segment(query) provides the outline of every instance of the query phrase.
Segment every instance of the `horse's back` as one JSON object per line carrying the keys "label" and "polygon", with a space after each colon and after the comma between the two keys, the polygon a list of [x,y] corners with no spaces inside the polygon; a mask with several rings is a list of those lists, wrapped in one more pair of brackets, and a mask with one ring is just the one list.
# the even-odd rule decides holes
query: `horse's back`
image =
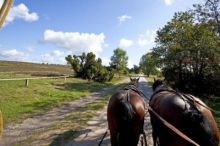
{"label": "horse's back", "polygon": [[[191,138],[197,142],[202,146],[218,146],[219,140],[219,134],[218,130],[217,125],[212,114],[205,106],[206,106],[202,101],[197,98],[195,98],[199,104],[197,103],[193,104],[189,102],[185,98],[181,97],[173,92],[166,91],[155,94],[150,101],[150,105],[158,114],[175,127]],[[153,127],[156,131],[159,136],[161,140],[161,145],[166,146],[166,145],[173,146],[173,145],[186,146],[191,145],[187,141],[182,139],[161,123],[158,118],[151,114]]]}
{"label": "horse's back", "polygon": [[[185,107],[185,102],[174,94],[169,92],[162,92],[155,95],[154,95],[153,99],[150,100],[149,105],[161,116],[167,120],[169,121],[167,122],[174,122],[172,121],[177,120],[179,121],[174,123],[178,124],[181,122],[181,118],[183,111],[184,113]],[[163,97],[166,96],[166,98]],[[175,118],[174,116],[175,114]]]}

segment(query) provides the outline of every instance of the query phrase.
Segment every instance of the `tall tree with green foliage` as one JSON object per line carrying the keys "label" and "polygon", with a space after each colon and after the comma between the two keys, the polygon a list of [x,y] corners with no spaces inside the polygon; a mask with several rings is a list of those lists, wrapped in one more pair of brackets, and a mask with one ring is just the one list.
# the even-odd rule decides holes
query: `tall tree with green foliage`
{"label": "tall tree with green foliage", "polygon": [[150,52],[142,56],[139,63],[141,71],[146,75],[149,77],[151,75],[155,75],[157,73],[156,62],[156,61],[152,53]]}
{"label": "tall tree with green foliage", "polygon": [[[177,86],[181,87],[185,84],[190,90],[192,89],[198,92],[200,90],[204,91],[207,87],[206,79],[212,76],[215,76],[216,68],[219,68],[220,63],[219,60],[220,50],[219,45],[219,37],[216,32],[215,28],[211,22],[199,21],[196,18],[197,15],[191,11],[175,13],[173,19],[169,22],[161,29],[157,33],[156,41],[157,47],[153,48],[153,53],[160,56],[160,62],[163,68],[163,72],[165,77],[168,81],[174,81]],[[190,87],[189,85],[193,85]]]}
{"label": "tall tree with green foliage", "polygon": [[220,0],[203,0],[206,2],[203,4],[194,4],[193,7],[194,5],[194,10],[192,11],[194,11],[196,15],[197,21],[202,22],[207,22],[212,23],[212,24],[215,28],[218,34],[219,37],[220,35]]}
{"label": "tall tree with green foliage", "polygon": [[140,72],[140,67],[136,65],[133,65],[133,69],[132,67],[129,71],[131,73],[139,74]]}
{"label": "tall tree with green foliage", "polygon": [[114,53],[112,57],[111,56],[111,60],[110,64],[111,68],[115,69],[116,72],[120,74],[124,74],[128,72],[127,69],[128,61],[128,57],[126,51],[120,48],[118,48],[114,50]]}

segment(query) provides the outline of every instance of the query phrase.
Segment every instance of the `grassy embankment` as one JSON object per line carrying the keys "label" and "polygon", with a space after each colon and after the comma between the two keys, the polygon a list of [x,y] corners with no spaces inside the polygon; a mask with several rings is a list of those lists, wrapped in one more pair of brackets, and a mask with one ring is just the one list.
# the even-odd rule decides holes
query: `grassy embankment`
{"label": "grassy embankment", "polygon": [[29,87],[24,87],[24,81],[0,81],[0,108],[2,111],[4,118],[4,122],[9,122],[20,118],[26,114],[29,114],[43,111],[48,110],[55,106],[58,106],[65,102],[76,100],[80,97],[88,95],[92,93],[105,87],[111,86],[111,83],[104,83],[106,84],[92,82],[90,83],[84,80],[72,78],[70,78],[65,81],[62,79],[54,79],[34,80],[30,80]]}

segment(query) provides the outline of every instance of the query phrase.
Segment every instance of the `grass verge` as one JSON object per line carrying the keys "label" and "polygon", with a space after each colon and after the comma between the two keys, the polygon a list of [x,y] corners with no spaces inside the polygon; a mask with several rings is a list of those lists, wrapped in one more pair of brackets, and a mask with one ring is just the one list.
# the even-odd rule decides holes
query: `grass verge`
{"label": "grass verge", "polygon": [[105,87],[108,87],[113,85],[111,82],[107,83],[103,83],[89,82],[85,80],[73,78],[69,78],[65,81],[64,79],[56,79],[34,80],[30,80],[29,87],[24,87],[24,81],[0,81],[0,110],[2,111],[4,119],[4,123],[8,124],[7,123],[15,120],[22,119],[33,114],[33,113],[37,113],[49,110],[53,107],[62,105],[64,102],[73,101],[79,99],[80,97],[88,95]]}
{"label": "grass verge", "polygon": [[[35,132],[27,139],[18,143],[17,144],[16,146],[24,145],[33,144],[37,141],[42,141],[38,139],[44,139],[42,144],[41,145],[57,146],[64,145],[71,139],[72,139],[78,134],[79,130],[80,132],[88,130],[87,128],[86,130],[87,124],[87,122],[97,115],[97,111],[98,111],[102,110],[105,105],[107,105],[108,101],[109,101],[109,97],[121,88],[125,86],[125,84],[118,84],[120,85],[115,85],[110,88],[99,98],[88,103],[84,106],[83,107],[79,107],[69,114],[62,120],[57,123],[55,123],[48,128],[45,129],[40,131]],[[38,140],[35,139],[37,138]]]}

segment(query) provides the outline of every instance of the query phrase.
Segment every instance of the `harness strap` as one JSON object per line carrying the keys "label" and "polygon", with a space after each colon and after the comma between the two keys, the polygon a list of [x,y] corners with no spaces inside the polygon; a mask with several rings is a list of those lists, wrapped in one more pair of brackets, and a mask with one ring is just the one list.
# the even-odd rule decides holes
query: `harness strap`
{"label": "harness strap", "polygon": [[176,128],[171,124],[168,122],[156,112],[149,106],[148,105],[148,110],[152,112],[163,124],[171,130],[182,138],[191,143],[195,145],[196,146],[201,146],[199,144],[194,141],[186,135]]}
{"label": "harness strap", "polygon": [[159,90],[154,92],[151,97],[150,100],[151,102],[152,97],[158,93],[163,92],[170,92],[175,94],[179,96],[184,100],[185,97],[189,102],[191,102],[194,107],[199,111],[200,111],[196,105],[195,103],[196,103],[213,112],[214,113],[219,114],[220,116],[220,112],[215,110],[211,108],[206,105],[202,104],[197,100],[196,100],[195,96],[194,96],[190,94],[183,94],[176,91],[172,89],[161,89]]}
{"label": "harness strap", "polygon": [[183,96],[190,100],[191,99],[193,99],[193,103],[194,102],[198,104],[211,111],[216,114],[220,114],[220,112],[215,110],[204,104],[201,104],[197,99],[196,101],[196,97],[190,94],[183,94],[186,96]]}
{"label": "harness strap", "polygon": [[142,91],[137,88],[137,87],[133,85],[129,85],[129,86],[124,88],[124,90],[131,90],[137,93],[144,98],[146,98],[146,97]]}

